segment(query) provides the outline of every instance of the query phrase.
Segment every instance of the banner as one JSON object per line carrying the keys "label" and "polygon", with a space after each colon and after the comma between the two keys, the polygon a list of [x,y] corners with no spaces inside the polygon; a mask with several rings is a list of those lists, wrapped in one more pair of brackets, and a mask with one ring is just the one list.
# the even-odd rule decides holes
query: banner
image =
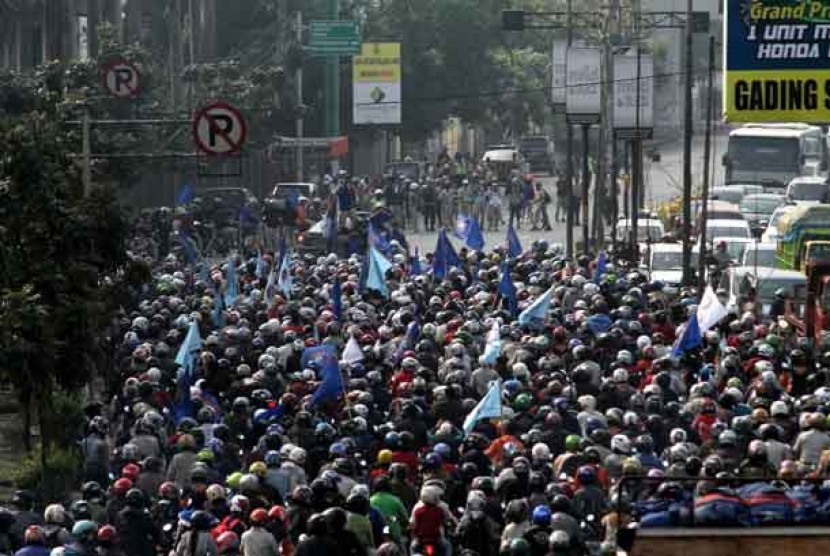
{"label": "banner", "polygon": [[567,67],[566,107],[568,119],[574,123],[594,123],[598,122],[601,109],[601,83],[602,79],[601,66],[601,51],[597,48],[570,47],[567,51],[566,63]]}
{"label": "banner", "polygon": [[362,43],[361,55],[353,57],[353,123],[357,125],[374,124],[386,124],[399,125],[401,121],[401,82],[400,43]]}
{"label": "banner", "polygon": [[554,106],[565,106],[566,102],[567,77],[566,73],[567,63],[567,42],[564,40],[557,40],[553,42],[552,53],[552,79],[551,102]]}
{"label": "banner", "polygon": [[[648,129],[653,127],[653,59],[651,54],[642,53],[639,57],[639,81],[638,77],[638,58],[636,54],[614,55],[614,128],[620,130]],[[637,117],[638,89],[639,91],[639,120]]]}
{"label": "banner", "polygon": [[725,64],[724,87],[724,118],[730,122],[802,122],[821,123],[830,121],[830,0],[807,0],[800,2],[783,2],[779,0],[726,0],[724,56]]}

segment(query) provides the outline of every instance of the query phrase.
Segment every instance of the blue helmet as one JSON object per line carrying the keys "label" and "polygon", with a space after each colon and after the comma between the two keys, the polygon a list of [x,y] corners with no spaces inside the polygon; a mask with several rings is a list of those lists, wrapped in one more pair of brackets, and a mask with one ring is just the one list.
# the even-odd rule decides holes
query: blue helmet
{"label": "blue helmet", "polygon": [[532,523],[535,525],[541,525],[543,526],[550,525],[551,517],[551,511],[549,507],[545,505],[538,505],[533,509],[532,516]]}
{"label": "blue helmet", "polygon": [[330,446],[329,451],[330,455],[335,455],[333,456],[341,457],[347,455],[347,451],[346,445],[341,442],[335,442]]}
{"label": "blue helmet", "polygon": [[451,456],[452,450],[450,446],[444,442],[440,442],[435,445],[434,450],[435,453],[441,456],[442,460],[447,459]]}
{"label": "blue helmet", "polygon": [[275,450],[270,450],[265,454],[264,461],[268,467],[276,467],[280,462],[280,457],[279,453]]}

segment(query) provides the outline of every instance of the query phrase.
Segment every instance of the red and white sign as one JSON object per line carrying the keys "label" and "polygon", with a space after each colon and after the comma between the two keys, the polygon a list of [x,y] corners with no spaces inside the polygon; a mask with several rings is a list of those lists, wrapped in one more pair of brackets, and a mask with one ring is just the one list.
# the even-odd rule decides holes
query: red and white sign
{"label": "red and white sign", "polygon": [[214,155],[233,154],[239,152],[245,141],[247,130],[245,121],[240,111],[227,103],[216,101],[204,106],[196,112],[193,122],[193,134],[196,145],[204,153]]}
{"label": "red and white sign", "polygon": [[139,94],[140,77],[140,73],[136,67],[130,62],[123,60],[118,60],[108,65],[105,70],[103,75],[105,88],[111,95],[122,98],[134,97]]}

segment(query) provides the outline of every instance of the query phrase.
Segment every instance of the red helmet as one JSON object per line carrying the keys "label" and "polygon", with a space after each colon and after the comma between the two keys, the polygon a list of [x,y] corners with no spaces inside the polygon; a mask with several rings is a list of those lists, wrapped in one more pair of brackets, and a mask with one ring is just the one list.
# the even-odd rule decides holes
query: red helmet
{"label": "red helmet", "polygon": [[180,492],[178,486],[172,482],[169,481],[162,483],[159,487],[158,493],[160,498],[170,500],[174,500],[179,498]]}
{"label": "red helmet", "polygon": [[104,525],[98,530],[97,534],[97,538],[99,542],[115,542],[117,536],[117,532],[115,528],[111,525]]}
{"label": "red helmet", "polygon": [[265,523],[268,519],[268,514],[265,509],[261,508],[257,508],[251,512],[249,518],[251,523],[255,525],[261,525]]}
{"label": "red helmet", "polygon": [[281,521],[287,524],[287,514],[285,508],[276,504],[275,506],[272,506],[268,512],[269,519],[276,521]]}
{"label": "red helmet", "polygon": [[221,555],[227,552],[234,551],[238,549],[240,545],[240,540],[237,534],[232,531],[225,531],[219,535],[216,539],[217,546]]}
{"label": "red helmet", "polygon": [[115,481],[112,486],[112,492],[117,496],[124,496],[133,486],[133,481],[128,478],[122,477]]}
{"label": "red helmet", "polygon": [[122,477],[129,479],[134,482],[138,477],[141,471],[140,467],[133,463],[129,463],[122,468]]}
{"label": "red helmet", "polygon": [[27,528],[24,533],[24,543],[27,545],[42,545],[46,542],[44,530],[40,526],[36,525],[32,525]]}

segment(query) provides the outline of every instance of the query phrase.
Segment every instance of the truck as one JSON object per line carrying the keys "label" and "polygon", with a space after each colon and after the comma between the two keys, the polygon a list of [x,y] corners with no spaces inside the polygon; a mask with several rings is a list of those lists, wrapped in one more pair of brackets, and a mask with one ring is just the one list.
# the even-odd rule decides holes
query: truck
{"label": "truck", "polygon": [[777,226],[779,238],[776,267],[791,270],[803,270],[806,261],[811,260],[830,259],[830,205],[817,204],[819,205],[803,205],[797,206],[781,218]]}
{"label": "truck", "polygon": [[797,176],[826,174],[828,165],[828,150],[822,128],[802,123],[751,123],[729,132],[727,151],[723,158],[726,183],[753,183],[763,185],[767,191],[783,193],[787,184]]}

